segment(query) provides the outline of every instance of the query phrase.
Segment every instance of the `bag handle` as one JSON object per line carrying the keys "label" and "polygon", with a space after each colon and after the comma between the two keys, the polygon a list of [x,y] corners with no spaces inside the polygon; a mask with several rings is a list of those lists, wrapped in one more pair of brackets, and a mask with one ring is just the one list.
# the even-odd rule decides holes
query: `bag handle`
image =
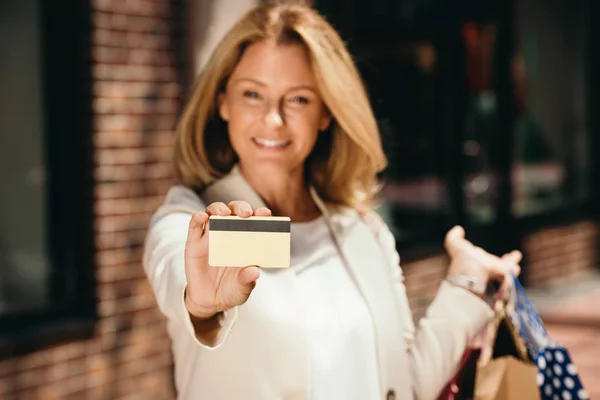
{"label": "bag handle", "polygon": [[532,358],[536,356],[542,348],[554,345],[555,343],[549,336],[541,318],[530,299],[528,297],[525,290],[517,278],[513,277],[516,292],[515,297],[515,303],[516,307],[513,318],[517,317],[519,325],[519,331],[525,342]]}

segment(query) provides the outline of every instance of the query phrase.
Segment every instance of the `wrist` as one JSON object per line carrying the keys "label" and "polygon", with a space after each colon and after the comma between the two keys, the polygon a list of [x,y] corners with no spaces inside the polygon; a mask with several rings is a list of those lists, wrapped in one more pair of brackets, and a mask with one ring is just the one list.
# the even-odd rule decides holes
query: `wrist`
{"label": "wrist", "polygon": [[184,303],[187,310],[190,315],[194,320],[198,321],[214,319],[217,315],[221,313],[221,310],[219,310],[214,307],[203,306],[203,305],[193,301],[188,294],[187,287],[184,296]]}
{"label": "wrist", "polygon": [[484,297],[486,292],[487,286],[487,281],[477,277],[465,274],[451,274],[446,277],[446,281],[452,285],[458,287],[462,288],[480,297]]}

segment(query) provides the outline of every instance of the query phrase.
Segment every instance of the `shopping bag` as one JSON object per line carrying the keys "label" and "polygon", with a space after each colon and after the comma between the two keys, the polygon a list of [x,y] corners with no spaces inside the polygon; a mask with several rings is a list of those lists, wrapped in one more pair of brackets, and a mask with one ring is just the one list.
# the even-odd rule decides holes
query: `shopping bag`
{"label": "shopping bag", "polygon": [[504,356],[492,360],[485,366],[478,371],[475,395],[475,400],[515,400],[519,399],[528,400],[533,400],[540,399],[538,387],[535,382],[536,379],[537,369],[534,365],[522,361],[512,356]]}
{"label": "shopping bag", "polygon": [[473,393],[477,367],[480,351],[478,348],[468,348],[463,355],[460,366],[458,371],[451,381],[446,386],[436,400],[469,400],[473,399]]}
{"label": "shopping bag", "polygon": [[486,355],[481,357],[475,380],[474,400],[539,400],[540,396],[536,380],[538,370],[536,365],[529,360],[524,342],[520,337],[519,333],[506,313],[506,307],[496,308],[496,317],[493,323],[493,333],[491,342],[486,345],[491,346],[490,352],[484,351]]}
{"label": "shopping bag", "polygon": [[536,380],[542,400],[562,399],[585,400],[590,398],[583,386],[580,378],[567,350],[549,336],[534,306],[527,296],[525,290],[516,277],[514,277],[515,308],[511,315],[511,322],[518,327],[519,332],[526,346],[529,358],[536,363],[538,371]]}

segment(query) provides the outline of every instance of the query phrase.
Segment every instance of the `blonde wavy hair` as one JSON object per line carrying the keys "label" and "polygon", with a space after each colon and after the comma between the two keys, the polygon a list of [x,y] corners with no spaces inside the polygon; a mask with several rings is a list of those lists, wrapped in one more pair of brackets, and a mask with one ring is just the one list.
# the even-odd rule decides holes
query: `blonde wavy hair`
{"label": "blonde wavy hair", "polygon": [[218,95],[225,90],[227,81],[248,45],[265,40],[273,40],[279,45],[300,44],[305,47],[309,55],[321,97],[333,118],[329,128],[320,134],[314,149],[306,163],[307,179],[324,201],[333,204],[359,208],[371,207],[379,187],[377,175],[387,164],[375,118],[365,89],[357,69],[341,38],[326,20],[310,7],[298,4],[265,4],[252,9],[235,24],[217,46],[200,77],[178,125],[174,158],[176,179],[179,183],[199,191],[231,170],[238,160],[229,141],[226,123],[220,118],[218,110]]}

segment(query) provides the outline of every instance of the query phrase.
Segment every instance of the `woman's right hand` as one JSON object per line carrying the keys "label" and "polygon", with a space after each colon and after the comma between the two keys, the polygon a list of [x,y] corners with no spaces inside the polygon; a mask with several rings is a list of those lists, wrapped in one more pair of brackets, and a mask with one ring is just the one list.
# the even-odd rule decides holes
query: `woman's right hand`
{"label": "woman's right hand", "polygon": [[259,208],[253,211],[249,204],[243,201],[233,201],[227,205],[219,202],[213,203],[206,208],[205,212],[198,212],[193,215],[190,222],[185,251],[185,270],[187,281],[185,304],[188,311],[192,316],[200,320],[208,319],[221,312],[245,303],[255,286],[260,273],[258,266],[238,267],[212,267],[208,265],[208,244],[207,225],[211,215],[227,216],[234,215],[244,218],[252,216],[271,216],[271,211],[266,208]]}

